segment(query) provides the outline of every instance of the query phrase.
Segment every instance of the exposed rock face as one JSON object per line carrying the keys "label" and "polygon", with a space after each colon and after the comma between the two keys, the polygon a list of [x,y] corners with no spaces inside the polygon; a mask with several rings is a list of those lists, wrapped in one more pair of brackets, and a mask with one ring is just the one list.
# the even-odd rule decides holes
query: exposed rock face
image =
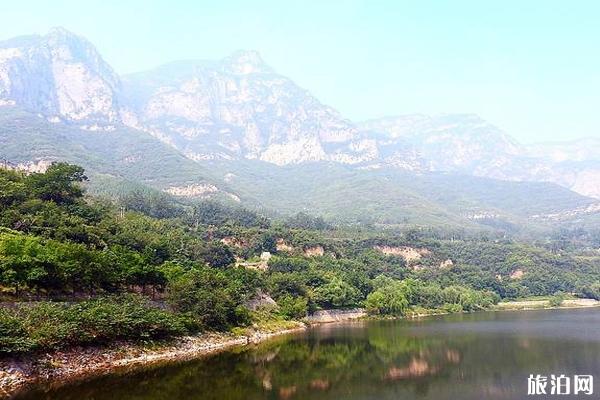
{"label": "exposed rock face", "polygon": [[600,198],[600,139],[588,138],[568,142],[546,143],[527,146],[528,153],[533,157],[544,159],[552,167],[541,171],[538,175],[534,177],[540,180],[546,180],[557,183],[563,186],[567,187],[576,192],[591,197]]}
{"label": "exposed rock face", "polygon": [[[361,169],[394,168],[418,172],[442,171],[508,180],[554,182],[584,195],[600,198],[600,140],[590,139],[571,142],[522,146],[498,128],[476,116],[467,114],[434,116],[408,115],[378,119],[356,124],[344,118],[334,109],[319,102],[313,95],[270,68],[255,51],[239,51],[221,60],[175,62],[150,71],[119,77],[88,41],[61,28],[55,28],[45,35],[24,36],[0,42],[0,106],[15,105],[43,116],[50,122],[65,122],[85,131],[110,131],[121,124],[146,132],[177,149],[189,159],[197,161],[220,159],[258,159],[279,165],[319,161],[349,164]],[[194,196],[204,188],[170,188],[179,195]],[[228,176],[226,182],[236,177]]]}
{"label": "exposed rock face", "polygon": [[348,320],[357,319],[365,317],[367,314],[365,310],[360,308],[344,310],[337,309],[327,310],[319,310],[308,316],[307,319],[310,323],[326,323],[343,321]]}
{"label": "exposed rock face", "polygon": [[248,243],[245,241],[241,239],[232,236],[228,236],[221,239],[220,238],[220,242],[230,247],[241,248],[247,247]]}
{"label": "exposed rock face", "polygon": [[56,117],[68,120],[79,121],[91,120],[106,123],[116,122],[119,118],[118,96],[120,89],[120,82],[118,77],[107,63],[100,56],[92,45],[84,39],[61,28],[54,28],[46,36],[35,36],[19,37],[0,43],[0,100],[7,104],[17,104],[31,111],[39,112],[51,118]]}
{"label": "exposed rock face", "polygon": [[[382,147],[385,142],[389,152],[400,151],[403,155],[414,154],[412,168],[434,171],[455,172],[504,180],[525,181],[541,181],[555,183],[587,196],[600,198],[600,139],[584,139],[571,142],[522,146],[501,130],[475,115],[465,115],[444,115],[435,117],[423,115],[408,115],[370,120],[357,125],[360,131],[368,131],[381,138],[377,141],[380,154],[383,154]],[[379,157],[383,164],[391,167],[395,164],[384,157]]]}
{"label": "exposed rock face", "polygon": [[216,186],[209,184],[191,184],[186,186],[172,187],[165,189],[165,193],[166,192],[175,196],[195,198],[205,198],[210,196],[210,195],[218,192],[218,188]]}
{"label": "exposed rock face", "polygon": [[519,269],[517,269],[510,274],[510,279],[516,280],[521,279],[522,279],[525,274],[523,270]]}
{"label": "exposed rock face", "polygon": [[384,118],[365,122],[359,125],[360,129],[377,133],[381,137],[385,138],[390,148],[399,148],[406,152],[406,147],[410,148],[421,157],[428,169],[433,171],[466,170],[477,175],[486,171],[479,171],[484,160],[486,167],[494,168],[508,162],[509,156],[519,154],[521,148],[513,140],[497,128],[475,115],[446,115],[438,117],[433,117],[425,115],[410,115]]}
{"label": "exposed rock face", "polygon": [[306,248],[304,251],[304,255],[310,257],[323,256],[325,253],[324,248],[321,246],[314,246],[312,247]]}
{"label": "exposed rock face", "polygon": [[0,166],[10,169],[19,171],[23,171],[26,173],[42,173],[46,171],[53,161],[43,159],[36,162],[21,163],[15,164],[0,164]]}
{"label": "exposed rock face", "polygon": [[276,240],[276,248],[278,252],[292,252],[294,251],[294,247],[287,243],[284,239],[280,238]]}
{"label": "exposed rock face", "polygon": [[374,156],[367,143],[356,141],[357,129],[348,121],[343,119],[337,111],[320,103],[306,91],[294,84],[291,80],[276,73],[264,63],[258,53],[250,51],[240,51],[218,62],[203,61],[171,63],[152,71],[125,76],[124,83],[129,102],[137,113],[137,120],[133,125],[146,130],[171,143],[189,157],[196,160],[243,158],[258,159],[281,165],[291,163],[328,160],[354,163]]}
{"label": "exposed rock face", "polygon": [[273,298],[263,291],[259,290],[254,296],[247,301],[245,305],[251,310],[255,311],[260,308],[277,308],[277,304]]}
{"label": "exposed rock face", "polygon": [[431,253],[428,249],[422,248],[416,248],[405,246],[400,247],[388,246],[374,246],[374,249],[386,255],[401,256],[408,263],[419,261],[422,257],[430,254]]}

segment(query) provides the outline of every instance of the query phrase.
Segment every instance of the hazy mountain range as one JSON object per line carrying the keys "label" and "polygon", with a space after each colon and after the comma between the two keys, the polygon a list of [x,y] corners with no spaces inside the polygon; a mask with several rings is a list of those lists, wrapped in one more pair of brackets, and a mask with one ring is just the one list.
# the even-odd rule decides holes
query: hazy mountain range
{"label": "hazy mountain range", "polygon": [[[309,170],[312,163],[332,163],[351,173],[355,182],[364,179],[390,179],[400,181],[399,175],[426,179],[437,174],[491,178],[505,181],[550,182],[579,193],[566,192],[574,200],[544,211],[550,214],[594,207],[596,202],[589,197],[600,198],[600,139],[583,139],[565,143],[522,145],[489,122],[470,114],[433,116],[423,115],[403,115],[358,122],[348,120],[333,108],[325,105],[290,79],[278,74],[253,51],[239,51],[224,59],[215,61],[178,61],[144,72],[120,76],[105,62],[90,42],[62,28],[55,28],[47,34],[18,37],[0,43],[0,138],[4,143],[0,155],[9,161],[33,168],[41,163],[61,158],[80,163],[100,174],[136,180],[176,195],[200,197],[217,194],[237,200],[246,198],[259,202],[265,192],[253,193],[251,175],[261,172],[258,181],[274,171]],[[497,208],[470,198],[466,211],[455,211],[461,218],[470,213],[495,215]],[[507,188],[499,196],[512,196],[514,186],[489,179],[488,185]],[[564,193],[551,184],[544,191]],[[427,201],[440,201],[417,191]],[[272,171],[265,170],[264,163],[272,164]],[[463,182],[482,182],[465,177]],[[247,182],[244,191],[237,181]],[[270,182],[277,187],[277,176]],[[526,217],[535,216],[533,208]],[[454,186],[445,191],[462,189]]]}

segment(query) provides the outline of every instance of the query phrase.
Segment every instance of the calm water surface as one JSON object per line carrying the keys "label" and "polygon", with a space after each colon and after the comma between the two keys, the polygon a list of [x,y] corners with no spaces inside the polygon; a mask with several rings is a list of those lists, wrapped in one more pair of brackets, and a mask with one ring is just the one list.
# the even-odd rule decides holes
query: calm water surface
{"label": "calm water surface", "polygon": [[22,397],[30,399],[93,399],[97,400],[140,399],[196,400],[311,399],[337,400],[370,399],[384,400],[425,399],[527,399],[527,377],[531,374],[595,375],[595,392],[593,396],[575,396],[571,398],[600,398],[600,309],[495,312],[433,317],[418,321],[374,321],[322,326],[302,333],[277,339],[249,348],[242,348],[194,361],[155,368],[141,372],[106,377],[51,391],[41,388]]}

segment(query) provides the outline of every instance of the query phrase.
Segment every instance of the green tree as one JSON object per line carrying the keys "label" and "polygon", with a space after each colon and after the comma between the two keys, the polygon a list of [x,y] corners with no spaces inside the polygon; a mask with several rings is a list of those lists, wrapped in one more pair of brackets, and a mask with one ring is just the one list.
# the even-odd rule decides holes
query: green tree
{"label": "green tree", "polygon": [[409,302],[406,295],[404,287],[398,281],[379,288],[367,296],[365,303],[367,311],[372,314],[393,315],[401,316],[405,314],[409,306]]}
{"label": "green tree", "polygon": [[27,187],[36,198],[46,201],[52,201],[58,204],[70,204],[81,198],[84,193],[78,183],[88,180],[84,173],[84,169],[78,166],[65,163],[54,163],[43,173],[34,173],[28,176],[25,180]]}
{"label": "green tree", "polygon": [[229,248],[220,242],[216,241],[211,241],[213,242],[208,243],[205,248],[201,251],[200,256],[206,263],[212,267],[217,268],[224,268],[231,265],[235,262],[235,258],[233,254]]}
{"label": "green tree", "polygon": [[284,318],[289,319],[301,319],[306,317],[308,308],[308,302],[307,298],[303,297],[296,297],[286,294],[278,299],[277,303],[279,307],[279,312]]}
{"label": "green tree", "polygon": [[314,292],[316,303],[324,307],[344,307],[355,306],[361,298],[359,290],[337,277],[335,277],[324,285],[316,288]]}
{"label": "green tree", "polygon": [[298,257],[287,257],[275,256],[268,260],[269,271],[274,272],[282,272],[286,273],[291,272],[297,272],[306,271],[309,267],[309,263],[306,259]]}
{"label": "green tree", "polygon": [[201,329],[215,329],[224,330],[233,326],[246,324],[249,322],[248,315],[244,310],[243,305],[232,296],[225,272],[206,267],[199,267],[187,272],[168,284],[167,291],[167,300],[171,307],[178,312],[188,314]]}
{"label": "green tree", "polygon": [[0,169],[0,204],[3,208],[24,200],[27,196],[26,188],[24,180],[23,174],[13,171],[4,169]]}

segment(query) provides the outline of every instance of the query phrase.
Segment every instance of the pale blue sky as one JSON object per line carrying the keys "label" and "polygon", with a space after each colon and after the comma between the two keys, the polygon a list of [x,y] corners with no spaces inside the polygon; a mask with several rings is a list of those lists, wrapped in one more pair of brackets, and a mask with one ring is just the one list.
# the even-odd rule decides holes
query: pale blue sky
{"label": "pale blue sky", "polygon": [[336,108],[346,117],[355,120],[405,113],[478,113],[523,142],[573,139],[584,136],[600,137],[600,1],[376,1],[310,0],[298,1],[269,0],[251,1],[153,1],[149,0],[93,1],[56,0],[50,1],[2,1],[0,13],[0,39],[28,33],[45,33],[51,26],[62,26],[86,37],[96,45],[106,60],[120,73],[144,70],[172,60],[220,58],[237,49],[257,49],[267,63],[313,93],[323,102]]}

